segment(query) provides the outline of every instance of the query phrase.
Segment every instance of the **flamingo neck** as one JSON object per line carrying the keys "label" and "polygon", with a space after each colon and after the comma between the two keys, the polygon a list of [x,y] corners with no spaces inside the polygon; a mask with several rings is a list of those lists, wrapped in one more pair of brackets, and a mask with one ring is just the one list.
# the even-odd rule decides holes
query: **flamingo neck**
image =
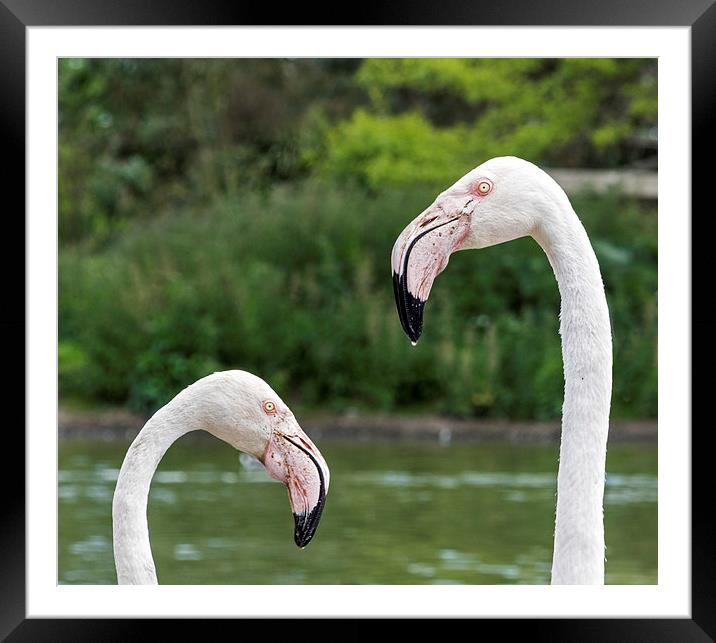
{"label": "flamingo neck", "polygon": [[585,230],[563,192],[533,235],[548,256],[557,280],[561,297],[560,325],[565,385],[557,492],[557,500],[552,575],[552,584],[603,584],[605,552],[603,517],[603,500],[612,375],[612,343],[608,308],[598,262]]}
{"label": "flamingo neck", "polygon": [[147,519],[147,502],[152,478],[161,459],[173,442],[186,433],[197,428],[186,413],[173,414],[168,407],[163,407],[144,426],[128,449],[118,477],[112,508],[114,554],[118,584],[132,584],[151,585],[158,583],[151,549]]}

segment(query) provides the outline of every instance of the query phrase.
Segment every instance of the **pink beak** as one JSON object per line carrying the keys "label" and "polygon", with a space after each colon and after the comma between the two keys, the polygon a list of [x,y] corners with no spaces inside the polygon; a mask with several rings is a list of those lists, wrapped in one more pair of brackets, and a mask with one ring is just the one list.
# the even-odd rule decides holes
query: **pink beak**
{"label": "pink beak", "polygon": [[460,214],[449,216],[441,207],[431,206],[408,225],[399,236],[394,245],[391,258],[394,291],[398,312],[402,327],[413,343],[417,342],[422,333],[423,311],[435,278],[444,270],[448,263],[450,254],[459,248],[469,231],[468,218]]}
{"label": "pink beak", "polygon": [[324,507],[330,476],[327,464],[315,445],[294,421],[289,434],[276,432],[272,435],[263,457],[263,463],[271,477],[282,482],[287,486],[295,524],[294,538],[296,545],[303,548],[310,542],[315,533]]}

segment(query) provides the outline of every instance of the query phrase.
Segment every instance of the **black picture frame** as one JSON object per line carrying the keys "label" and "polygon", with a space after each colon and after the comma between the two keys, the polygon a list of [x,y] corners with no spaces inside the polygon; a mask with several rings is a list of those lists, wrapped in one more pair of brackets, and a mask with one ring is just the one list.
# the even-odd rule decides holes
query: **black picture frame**
{"label": "black picture frame", "polygon": [[[178,0],[155,0],[143,3],[112,0],[0,0],[0,126],[4,166],[0,179],[6,204],[10,195],[16,195],[16,209],[5,211],[6,246],[20,247],[7,230],[13,223],[24,240],[24,219],[10,214],[25,207],[25,58],[26,28],[35,26],[228,25],[246,26],[277,25],[277,13],[283,25],[345,25],[346,6],[337,3],[295,4],[277,9],[268,4]],[[691,26],[692,119],[692,145],[692,202],[706,202],[707,178],[716,141],[710,126],[716,107],[716,0],[614,0],[557,2],[553,0],[518,0],[415,2],[366,2],[351,7],[352,25],[416,25]],[[4,491],[0,505],[0,639],[11,641],[118,641],[166,638],[176,631],[185,636],[214,637],[225,624],[221,620],[123,619],[27,619],[25,607],[25,504],[24,477],[14,464],[24,470],[25,437],[8,422],[3,432],[0,473]],[[522,637],[531,641],[712,641],[716,633],[716,564],[708,507],[712,505],[707,443],[710,426],[705,424],[692,433],[692,619],[538,619],[484,620],[479,626],[481,634],[495,624],[501,637]],[[13,279],[21,260],[8,251],[2,253],[6,293],[15,286],[18,292],[0,320],[8,349],[20,351],[20,343],[9,338],[26,335],[24,281]],[[700,355],[710,356],[714,313],[692,314],[693,341],[698,338]],[[6,408],[21,397],[21,378],[6,360],[14,383],[6,385]],[[708,274],[709,265],[694,253],[692,274]],[[350,627],[351,638],[361,636],[368,624],[361,622]],[[295,625],[285,621],[281,625],[290,636],[295,635]],[[693,378],[694,388],[707,386],[709,382]],[[305,629],[305,635],[322,628],[323,624]],[[346,629],[334,621],[337,630]]]}

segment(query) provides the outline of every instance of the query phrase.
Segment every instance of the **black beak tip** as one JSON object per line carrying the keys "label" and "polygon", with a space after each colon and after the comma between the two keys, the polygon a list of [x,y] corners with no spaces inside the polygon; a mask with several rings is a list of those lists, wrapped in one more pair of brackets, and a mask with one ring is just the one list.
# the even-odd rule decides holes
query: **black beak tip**
{"label": "black beak tip", "polygon": [[299,527],[299,523],[303,523],[305,516],[302,514],[294,514],[294,518],[296,525],[294,535],[294,539],[295,543],[299,548],[303,548],[307,546],[314,535],[306,533]]}
{"label": "black beak tip", "polygon": [[294,534],[294,540],[296,545],[300,548],[305,548],[310,542],[315,534],[316,526],[311,524],[311,514],[294,514],[295,529]]}
{"label": "black beak tip", "polygon": [[413,344],[417,344],[417,343],[421,336],[422,332],[422,319],[417,329],[417,330],[411,328],[405,331]]}
{"label": "black beak tip", "polygon": [[399,275],[393,272],[393,281],[396,304],[401,324],[405,333],[414,344],[418,341],[422,334],[423,314],[426,302],[415,296],[410,293],[407,287],[405,275]]}
{"label": "black beak tip", "polygon": [[305,548],[310,542],[314,536],[322,513],[325,502],[325,494],[322,493],[319,501],[313,509],[307,513],[293,514],[295,523],[294,538],[295,544],[300,548]]}

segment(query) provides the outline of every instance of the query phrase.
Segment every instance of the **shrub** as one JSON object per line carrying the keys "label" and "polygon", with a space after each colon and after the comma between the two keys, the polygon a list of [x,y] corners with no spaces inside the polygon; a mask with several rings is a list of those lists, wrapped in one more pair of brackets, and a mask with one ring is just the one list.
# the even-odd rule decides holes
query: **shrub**
{"label": "shrub", "polygon": [[[284,186],[263,195],[252,194],[128,226],[123,235],[102,250],[87,246],[61,248],[59,289],[60,393],[154,410],[194,380],[217,369],[243,368],[264,377],[293,405],[339,411],[348,409],[406,411],[425,409],[452,415],[544,419],[559,417],[563,387],[558,325],[559,296],[550,267],[540,248],[529,238],[477,252],[458,252],[438,280],[425,312],[425,337],[414,349],[401,330],[393,300],[389,259],[393,242],[406,223],[435,197],[425,186],[372,194],[312,181],[294,187]],[[614,329],[615,369],[613,409],[614,416],[640,417],[656,415],[656,219],[654,211],[615,196],[584,195],[572,200],[592,239],[602,267]]]}

